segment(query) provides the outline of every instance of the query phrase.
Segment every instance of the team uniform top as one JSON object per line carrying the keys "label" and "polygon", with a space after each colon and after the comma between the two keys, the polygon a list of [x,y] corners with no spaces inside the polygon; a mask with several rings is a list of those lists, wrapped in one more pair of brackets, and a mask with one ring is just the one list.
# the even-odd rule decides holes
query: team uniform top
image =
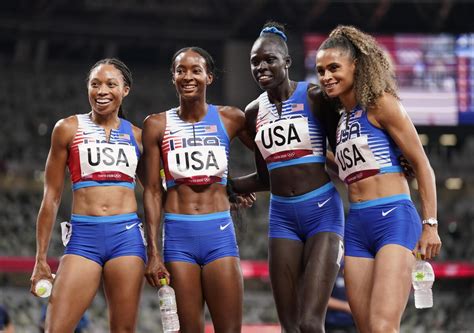
{"label": "team uniform top", "polygon": [[326,134],[318,120],[313,114],[308,104],[307,96],[308,82],[298,82],[297,87],[288,100],[283,101],[281,115],[279,115],[276,106],[269,101],[267,92],[262,93],[258,98],[259,106],[256,122],[256,136],[255,141],[261,153],[267,164],[268,170],[292,165],[310,163],[324,163],[326,152]]}
{"label": "team uniform top", "polygon": [[338,165],[339,178],[348,184],[356,182],[379,173],[388,173],[401,172],[402,170],[398,159],[401,154],[401,151],[386,131],[372,125],[368,119],[368,112],[359,106],[356,106],[353,110],[348,113],[344,112],[340,119],[337,130],[336,139],[336,161]]}
{"label": "team uniform top", "polygon": [[226,130],[221,120],[216,106],[209,103],[207,113],[201,121],[194,123],[190,123],[182,120],[178,114],[179,108],[174,108],[170,110],[166,111],[166,126],[161,148],[162,158],[165,174],[167,188],[181,184],[192,185],[208,185],[216,182],[224,185],[227,183],[229,148],[230,141]]}
{"label": "team uniform top", "polygon": [[134,189],[135,182],[135,175],[138,162],[140,155],[140,151],[134,136],[131,123],[124,119],[120,118],[120,125],[118,129],[111,129],[109,140],[107,142],[105,129],[94,123],[90,118],[89,114],[77,114],[78,127],[72,143],[69,149],[69,155],[67,163],[70,172],[74,190],[81,188],[95,186],[122,186]]}

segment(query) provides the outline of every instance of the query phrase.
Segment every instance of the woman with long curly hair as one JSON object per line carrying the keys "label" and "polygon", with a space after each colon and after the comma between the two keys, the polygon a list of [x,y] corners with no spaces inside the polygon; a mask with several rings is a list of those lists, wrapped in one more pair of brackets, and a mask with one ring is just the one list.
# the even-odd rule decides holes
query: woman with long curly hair
{"label": "woman with long curly hair", "polygon": [[[339,176],[348,186],[350,208],[345,227],[345,279],[350,306],[360,332],[399,332],[401,317],[406,306],[410,290],[411,271],[415,260],[414,254],[420,253],[423,258],[429,259],[439,254],[441,243],[437,229],[437,218],[435,176],[420,141],[415,128],[399,100],[392,66],[388,57],[372,37],[351,26],[338,26],[319,47],[316,59],[316,66],[322,89],[329,98],[337,99],[343,109],[336,136],[336,158]],[[411,200],[409,187],[397,157],[403,154],[412,165],[419,188],[422,222]]]}

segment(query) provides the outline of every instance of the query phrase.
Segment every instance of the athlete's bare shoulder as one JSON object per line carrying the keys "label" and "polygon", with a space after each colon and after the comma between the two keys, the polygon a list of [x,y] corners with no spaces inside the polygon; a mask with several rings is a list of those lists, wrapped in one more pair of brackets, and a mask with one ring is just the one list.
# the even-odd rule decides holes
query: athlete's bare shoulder
{"label": "athlete's bare shoulder", "polygon": [[324,98],[324,96],[321,89],[319,85],[313,83],[309,83],[308,86],[307,90],[307,94],[309,99],[314,102],[322,98]]}
{"label": "athlete's bare shoulder", "polygon": [[54,127],[52,135],[52,140],[59,143],[63,144],[64,146],[69,145],[72,141],[74,137],[78,127],[78,121],[76,116],[73,115],[66,118],[61,119],[57,121]]}
{"label": "athlete's bare shoulder", "polygon": [[219,112],[227,117],[243,117],[244,114],[242,110],[239,108],[235,106],[231,106],[223,105],[225,106],[218,105],[220,106],[216,106]]}
{"label": "athlete's bare shoulder", "polygon": [[165,113],[167,112],[161,112],[159,113],[154,113],[147,116],[146,117],[144,121],[144,123],[147,122],[152,123],[164,121],[162,120],[165,119]]}
{"label": "athlete's bare shoulder", "polygon": [[257,117],[257,116],[259,109],[259,100],[257,99],[255,99],[246,106],[245,110],[245,114],[247,121],[251,121],[254,122]]}

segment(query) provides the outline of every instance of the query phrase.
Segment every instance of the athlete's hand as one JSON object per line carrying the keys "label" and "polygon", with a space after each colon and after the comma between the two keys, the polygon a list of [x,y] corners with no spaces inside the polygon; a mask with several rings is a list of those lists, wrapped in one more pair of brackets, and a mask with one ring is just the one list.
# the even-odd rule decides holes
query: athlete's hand
{"label": "athlete's hand", "polygon": [[40,260],[42,261],[36,261],[31,278],[30,279],[31,282],[30,291],[33,295],[38,296],[35,291],[36,284],[39,280],[44,279],[50,280],[52,283],[53,279],[53,276],[52,276],[50,267],[46,261],[44,260]]}
{"label": "athlete's hand", "polygon": [[404,174],[407,179],[411,179],[415,177],[415,173],[410,162],[406,159],[404,155],[400,155],[398,158]]}
{"label": "athlete's hand", "polygon": [[170,284],[170,274],[167,270],[162,260],[158,254],[156,255],[149,255],[147,264],[145,270],[145,276],[148,282],[151,286],[159,288],[161,285],[159,280],[162,278],[166,278]]}
{"label": "athlete's hand", "polygon": [[256,200],[256,194],[254,193],[248,193],[246,194],[241,194],[236,196],[235,200],[236,201],[231,203],[231,210],[236,210],[240,208],[251,208]]}
{"label": "athlete's hand", "polygon": [[439,255],[442,243],[438,234],[437,226],[429,226],[431,225],[423,225],[423,230],[420,238],[416,245],[415,249],[414,249],[413,253],[416,257],[419,252],[422,259],[431,259],[438,255]]}

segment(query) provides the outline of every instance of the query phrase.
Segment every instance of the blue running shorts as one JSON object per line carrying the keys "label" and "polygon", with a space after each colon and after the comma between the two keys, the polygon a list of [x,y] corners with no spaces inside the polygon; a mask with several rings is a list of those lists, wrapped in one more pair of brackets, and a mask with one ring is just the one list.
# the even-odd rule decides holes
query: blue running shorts
{"label": "blue running shorts", "polygon": [[348,256],[374,258],[377,252],[384,246],[390,244],[398,244],[412,251],[420,237],[422,228],[420,218],[409,195],[403,194],[357,203],[351,203],[349,213],[346,220],[345,237],[345,255]]}
{"label": "blue running shorts", "polygon": [[239,257],[239,252],[233,222],[229,211],[196,215],[164,213],[163,251],[164,262],[169,262],[180,261],[194,263],[203,266],[217,259],[230,256]]}
{"label": "blue running shorts", "polygon": [[317,233],[324,232],[334,232],[343,237],[344,231],[344,213],[342,201],[336,189],[333,184],[330,182],[321,187],[305,194],[293,197],[286,197],[271,195],[269,219],[269,238],[282,238],[296,240],[303,242]]}
{"label": "blue running shorts", "polygon": [[146,254],[146,242],[144,236],[142,223],[136,213],[107,216],[88,216],[72,214],[71,223],[65,222],[61,223],[63,238],[63,242],[66,247],[64,254],[73,254],[81,256],[94,261],[103,266],[108,260],[122,256],[138,256],[146,263],[147,259]]}

